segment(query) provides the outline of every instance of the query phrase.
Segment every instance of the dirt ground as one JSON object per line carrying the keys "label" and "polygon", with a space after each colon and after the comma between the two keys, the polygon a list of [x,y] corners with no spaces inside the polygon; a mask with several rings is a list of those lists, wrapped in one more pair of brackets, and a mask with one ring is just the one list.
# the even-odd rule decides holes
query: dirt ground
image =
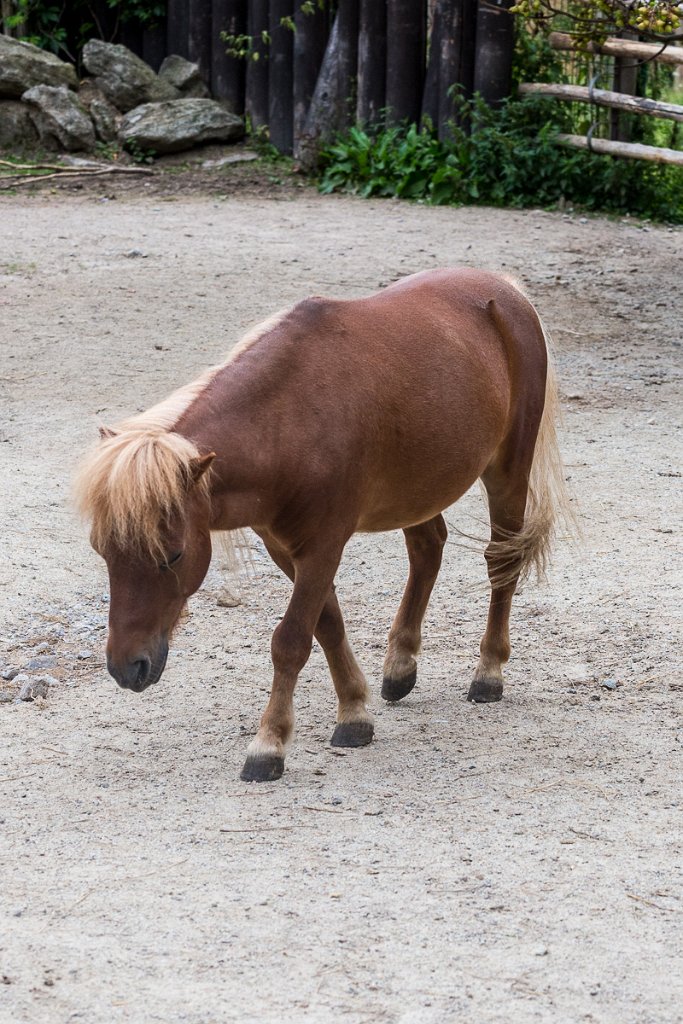
{"label": "dirt ground", "polygon": [[[53,677],[46,699],[15,701],[21,680],[0,680],[0,1018],[2,1024],[295,1022],[672,1024],[683,1020],[683,900],[681,664],[681,230],[561,213],[450,209],[322,196],[297,184],[250,187],[248,170],[183,189],[109,182],[0,197],[0,669]],[[227,578],[217,557],[159,684],[140,696],[119,690],[104,670],[107,576],[69,505],[69,477],[77,454],[95,437],[96,427],[145,407],[223,356],[249,325],[307,293],[358,296],[415,270],[453,264],[501,268],[522,278],[554,335],[564,400],[563,449],[586,535],[581,546],[559,545],[548,585],[528,584],[516,599],[505,698],[499,705],[473,706],[465,701],[488,602],[481,552],[463,547],[454,532],[428,614],[418,686],[402,704],[384,706],[378,694],[384,645],[407,572],[400,534],[357,537],[349,546],[337,582],[352,644],[373,685],[377,739],[365,750],[330,749],[336,702],[317,647],[297,687],[297,732],[282,781],[261,786],[241,783],[238,774],[269,689],[269,638],[290,590],[254,540],[252,573]],[[474,491],[447,513],[448,523],[470,532],[484,514],[480,495]],[[217,604],[225,583],[243,602],[232,609]]]}

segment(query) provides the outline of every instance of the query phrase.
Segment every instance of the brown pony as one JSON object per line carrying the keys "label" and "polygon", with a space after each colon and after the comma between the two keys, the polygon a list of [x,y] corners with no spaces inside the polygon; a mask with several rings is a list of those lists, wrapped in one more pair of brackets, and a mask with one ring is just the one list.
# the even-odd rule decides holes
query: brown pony
{"label": "brown pony", "polygon": [[517,580],[533,566],[544,569],[557,515],[569,509],[554,426],[557,399],[543,330],[533,306],[510,280],[486,271],[445,269],[413,275],[376,294],[355,301],[312,297],[271,318],[246,336],[225,361],[146,412],[102,432],[102,441],[83,461],[75,484],[79,507],[92,522],[91,543],[107,562],[111,594],[106,664],[119,685],[140,692],[162,676],[171,634],[187,601],[203,582],[211,557],[211,533],[250,527],[261,537],[274,562],[294,581],[290,603],[272,638],[273,681],[271,695],[240,777],[246,780],[270,780],[282,776],[286,746],[293,736],[293,692],[316,635],[325,654],[339,700],[333,745],[351,747],[369,744],[374,733],[366,680],[349,646],[333,583],[344,547],[353,533],[403,529],[410,561],[409,581],[388,638],[382,697],[397,702],[414,688],[423,616],[440,566],[447,530],[441,513],[481,477],[488,496],[492,539],[485,551],[492,590],[487,624],[468,700],[499,701],[503,690],[502,666],[509,658],[509,613]]}

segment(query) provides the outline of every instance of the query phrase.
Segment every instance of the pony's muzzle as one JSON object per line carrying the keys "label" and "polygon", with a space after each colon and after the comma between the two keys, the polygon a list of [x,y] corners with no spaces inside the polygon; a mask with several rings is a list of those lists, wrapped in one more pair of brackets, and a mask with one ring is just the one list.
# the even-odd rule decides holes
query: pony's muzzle
{"label": "pony's muzzle", "polygon": [[110,674],[121,687],[139,693],[158,681],[164,669],[168,653],[168,644],[164,639],[153,657],[148,652],[142,652],[133,660],[118,662],[109,653],[107,657],[107,667]]}

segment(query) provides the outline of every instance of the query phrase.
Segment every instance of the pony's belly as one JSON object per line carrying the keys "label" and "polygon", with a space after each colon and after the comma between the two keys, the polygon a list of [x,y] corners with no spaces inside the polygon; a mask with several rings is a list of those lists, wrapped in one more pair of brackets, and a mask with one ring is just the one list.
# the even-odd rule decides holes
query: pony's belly
{"label": "pony's belly", "polygon": [[457,501],[477,479],[476,475],[467,482],[416,501],[414,496],[405,494],[396,497],[393,501],[379,502],[372,507],[365,510],[359,517],[356,527],[356,532],[382,532],[410,527],[429,520]]}

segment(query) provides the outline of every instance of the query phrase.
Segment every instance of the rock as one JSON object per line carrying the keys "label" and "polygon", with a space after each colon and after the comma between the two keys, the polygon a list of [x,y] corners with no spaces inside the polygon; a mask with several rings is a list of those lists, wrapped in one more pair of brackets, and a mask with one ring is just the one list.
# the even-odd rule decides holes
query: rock
{"label": "rock", "polygon": [[23,93],[22,100],[31,108],[31,116],[39,134],[41,144],[49,148],[62,148],[68,151],[91,150],[95,145],[95,135],[92,122],[80,104],[76,95],[63,86],[57,87],[38,85]]}
{"label": "rock", "polygon": [[212,169],[217,170],[229,165],[244,162],[250,162],[259,159],[258,153],[249,152],[242,152],[233,154],[217,159],[203,161],[201,165],[201,169]]}
{"label": "rock", "polygon": [[86,79],[81,85],[78,92],[79,100],[88,111],[94,126],[97,137],[101,142],[108,143],[115,142],[122,117],[120,112],[98,87],[94,80]]}
{"label": "rock", "polygon": [[218,597],[216,603],[220,607],[238,607],[242,602],[240,597],[232,592],[226,587],[224,587]]}
{"label": "rock", "polygon": [[125,113],[142,104],[160,102],[173,99],[179,96],[178,90],[168,82],[163,80],[143,61],[124,46],[91,39],[85,45],[82,52],[83,62],[89,73],[95,77],[96,84],[109,101],[119,110]]}
{"label": "rock", "polygon": [[0,704],[13,702],[14,698],[14,695],[8,691],[0,690]]}
{"label": "rock", "polygon": [[0,149],[19,150],[29,147],[38,141],[38,133],[33,123],[28,109],[21,103],[15,100],[0,101]]}
{"label": "rock", "polygon": [[201,76],[199,66],[178,55],[173,54],[166,57],[162,63],[159,72],[159,77],[175,88],[185,98],[210,98],[210,93]]}
{"label": "rock", "polygon": [[0,674],[1,678],[6,681],[11,681],[17,677],[20,672],[19,668],[12,666],[7,666]]}
{"label": "rock", "polygon": [[54,668],[57,662],[57,658],[56,655],[41,655],[36,657],[32,657],[25,665],[24,668],[30,671],[43,670],[45,669]]}
{"label": "rock", "polygon": [[28,43],[21,42],[5,35],[0,35],[0,97],[20,98],[26,90],[38,85],[60,86],[75,89],[78,83],[76,72],[73,66],[64,62],[50,52]]}
{"label": "rock", "polygon": [[85,660],[89,659],[93,657],[93,652],[89,650],[85,649],[78,652],[77,657],[78,660]]}
{"label": "rock", "polygon": [[28,702],[30,702],[39,697],[43,698],[47,698],[50,685],[46,677],[38,679],[28,679],[23,684],[18,695],[18,700]]}
{"label": "rock", "polygon": [[205,142],[215,140],[225,141],[239,138],[245,133],[242,118],[228,112],[216,101],[205,99],[178,99],[158,104],[144,104],[127,114],[122,123],[119,133],[119,140],[126,146],[161,154],[181,151]]}

